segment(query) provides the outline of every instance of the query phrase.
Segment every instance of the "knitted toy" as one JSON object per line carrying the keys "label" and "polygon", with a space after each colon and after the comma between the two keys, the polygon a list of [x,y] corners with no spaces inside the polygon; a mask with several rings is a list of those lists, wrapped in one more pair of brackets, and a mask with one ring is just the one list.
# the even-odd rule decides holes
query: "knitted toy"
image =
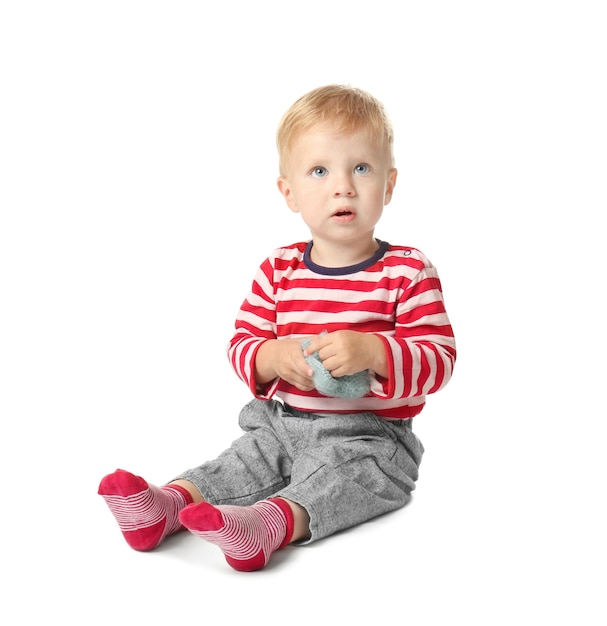
{"label": "knitted toy", "polygon": [[[370,386],[370,380],[368,371],[366,370],[350,375],[339,377],[333,377],[330,373],[323,365],[318,352],[309,356],[305,357],[306,362],[310,365],[314,372],[313,379],[317,391],[323,395],[331,397],[336,397],[348,399],[354,399],[361,398],[369,392]],[[304,339],[301,344],[303,350],[310,345],[312,339]]]}

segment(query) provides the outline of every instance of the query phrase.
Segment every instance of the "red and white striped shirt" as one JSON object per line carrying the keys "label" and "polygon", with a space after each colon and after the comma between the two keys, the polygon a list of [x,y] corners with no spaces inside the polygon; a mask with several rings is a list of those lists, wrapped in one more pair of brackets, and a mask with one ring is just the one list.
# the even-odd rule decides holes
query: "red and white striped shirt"
{"label": "red and white striped shirt", "polygon": [[[372,412],[386,419],[412,418],[423,409],[426,395],[445,387],[451,376],[456,356],[454,335],[445,309],[440,281],[436,269],[418,249],[392,245],[380,241],[376,255],[360,264],[344,268],[327,268],[316,265],[310,258],[311,242],[302,242],[276,249],[261,265],[254,279],[251,292],[242,304],[235,323],[236,331],[228,347],[228,356],[235,371],[257,398],[269,399],[276,395],[289,405],[302,411],[339,413]],[[255,355],[261,344],[268,339],[302,338],[343,329],[376,334],[383,340],[389,364],[389,377],[383,378],[371,371],[371,389],[365,397],[355,400],[325,397],[315,390],[304,392],[280,378],[259,387],[254,379]]]}

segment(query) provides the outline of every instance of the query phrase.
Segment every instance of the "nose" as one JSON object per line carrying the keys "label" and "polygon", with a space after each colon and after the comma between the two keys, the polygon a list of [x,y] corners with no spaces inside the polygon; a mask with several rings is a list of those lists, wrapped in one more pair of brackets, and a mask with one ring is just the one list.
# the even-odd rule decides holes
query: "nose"
{"label": "nose", "polygon": [[337,176],[334,182],[334,197],[340,197],[344,196],[347,197],[351,197],[355,195],[355,189],[351,173],[344,173]]}

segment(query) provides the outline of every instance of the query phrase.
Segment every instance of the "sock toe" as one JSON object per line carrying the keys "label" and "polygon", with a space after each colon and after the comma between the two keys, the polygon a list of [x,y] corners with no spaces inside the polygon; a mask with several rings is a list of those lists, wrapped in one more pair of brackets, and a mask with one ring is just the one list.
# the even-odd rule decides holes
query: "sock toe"
{"label": "sock toe", "polygon": [[98,494],[108,496],[113,495],[126,497],[148,489],[148,484],[143,478],[121,469],[117,469],[115,472],[104,477],[101,481],[98,490]]}
{"label": "sock toe", "polygon": [[197,531],[201,532],[208,531],[216,531],[222,529],[225,523],[221,513],[216,507],[206,502],[194,503],[187,506],[180,512],[179,517],[181,524],[190,531]]}

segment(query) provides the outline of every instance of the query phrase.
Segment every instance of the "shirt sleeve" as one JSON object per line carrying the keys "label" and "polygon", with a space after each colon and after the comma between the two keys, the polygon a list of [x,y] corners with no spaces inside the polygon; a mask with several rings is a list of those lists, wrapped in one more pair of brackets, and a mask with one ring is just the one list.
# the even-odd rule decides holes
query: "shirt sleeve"
{"label": "shirt sleeve", "polygon": [[417,397],[433,393],[445,386],[451,377],[456,356],[456,349],[453,331],[445,308],[441,284],[436,270],[431,264],[419,271],[411,281],[403,290],[396,307],[396,320],[394,334],[378,336],[383,340],[388,361],[389,373],[387,379],[374,375],[370,391],[378,397],[389,399]]}
{"label": "shirt sleeve", "polygon": [[275,392],[279,382],[278,378],[265,385],[257,386],[254,374],[255,357],[258,350],[265,341],[276,338],[276,306],[273,281],[274,271],[272,260],[268,257],[260,267],[255,276],[250,293],[245,299],[235,320],[235,332],[227,347],[228,357],[233,368],[238,376],[249,388],[256,398],[269,399]]}

